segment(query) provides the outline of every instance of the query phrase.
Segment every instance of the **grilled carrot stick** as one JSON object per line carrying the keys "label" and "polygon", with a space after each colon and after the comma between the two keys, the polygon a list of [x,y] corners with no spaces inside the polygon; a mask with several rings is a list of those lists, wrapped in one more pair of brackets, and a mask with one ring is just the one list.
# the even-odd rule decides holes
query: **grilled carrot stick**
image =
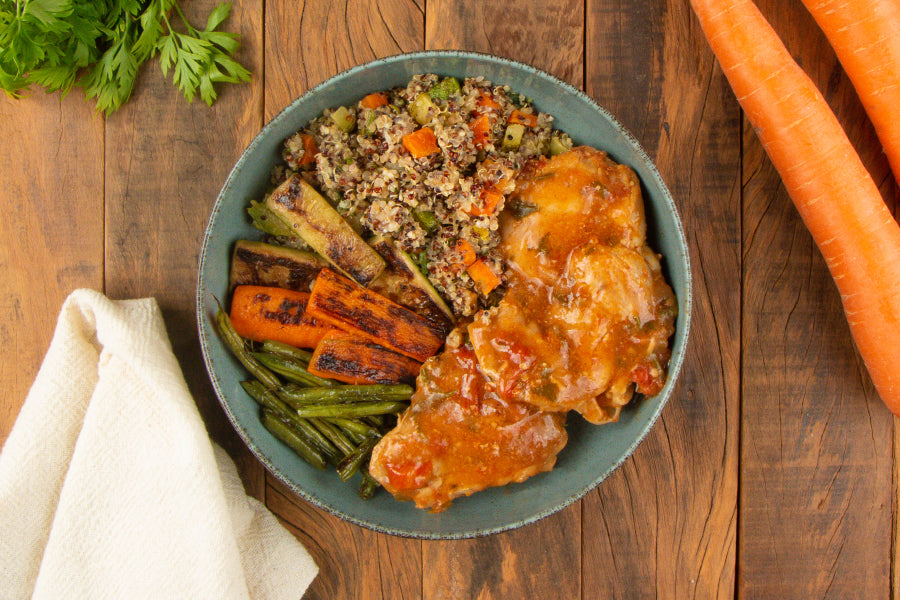
{"label": "grilled carrot stick", "polygon": [[792,58],[781,41],[751,0],[690,0],[706,36],[730,84],[785,185],[788,192],[822,254],[839,291],[851,333],[882,400],[894,414],[900,414],[900,278],[900,228],[883,201],[879,191],[820,92]]}
{"label": "grilled carrot stick", "polygon": [[333,328],[314,321],[305,314],[305,307],[311,294],[273,287],[243,285],[236,287],[232,298],[230,316],[234,328],[240,336],[257,341],[270,340],[286,343],[299,348],[314,348],[325,334]]}

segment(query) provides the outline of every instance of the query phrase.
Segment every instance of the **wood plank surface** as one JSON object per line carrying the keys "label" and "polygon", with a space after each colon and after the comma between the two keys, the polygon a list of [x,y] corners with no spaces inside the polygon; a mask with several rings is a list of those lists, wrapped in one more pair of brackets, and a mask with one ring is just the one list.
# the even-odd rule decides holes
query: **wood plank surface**
{"label": "wood plank surface", "polygon": [[[78,287],[91,287],[116,298],[154,297],[159,301],[176,356],[210,433],[236,460],[247,491],[264,502],[312,554],[321,571],[303,598],[368,600],[677,598],[899,598],[900,580],[896,549],[900,448],[894,419],[880,402],[853,345],[829,272],[729,88],[686,2],[679,0],[549,0],[539,3],[501,3],[484,0],[251,0],[234,4],[226,28],[242,35],[240,59],[253,73],[252,83],[222,87],[217,104],[187,103],[153,62],[144,68],[131,102],[106,119],[76,90],[64,99],[37,91],[24,100],[0,99],[0,320],[0,445],[6,439],[47,348],[63,298]],[[268,473],[238,438],[215,398],[200,356],[193,310],[200,240],[215,198],[235,160],[265,123],[302,93],[336,73],[375,58],[427,48],[475,50],[529,63],[583,89],[621,121],[654,159],[679,208],[690,246],[694,286],[691,341],[679,384],[660,419],[630,459],[585,498],[555,515],[515,531],[463,541],[421,541],[389,536],[351,525],[303,501]],[[893,210],[900,215],[900,191],[862,107],[833,53],[798,0],[756,0],[797,59],[820,86]],[[219,0],[182,2],[189,17],[199,24]]]}
{"label": "wood plank surface", "polygon": [[103,290],[103,222],[104,124],[80,94],[74,93],[62,100],[56,95],[46,95],[39,91],[17,101],[0,94],[0,161],[0,204],[3,214],[0,224],[0,327],[0,379],[3,389],[0,405],[0,446],[7,438],[52,337],[60,307],[69,292],[81,287]]}
{"label": "wood plank surface", "polygon": [[587,91],[621,120],[654,159],[676,202],[687,232],[694,281],[691,342],[678,386],[658,422],[630,459],[584,500],[584,553],[583,576],[586,598],[729,598],[733,596],[737,517],[739,409],[740,240],[740,124],[738,106],[693,19],[686,2],[588,2],[586,69]]}
{"label": "wood plank surface", "polygon": [[[745,124],[743,169],[744,207],[743,249],[744,257],[741,472],[738,597],[746,598],[887,598],[890,594],[892,483],[892,419],[875,392],[852,343],[837,293],[820,255],[750,127]],[[767,0],[758,3],[797,60],[818,85],[879,182],[890,179],[873,133],[856,96],[821,33],[799,4]]]}

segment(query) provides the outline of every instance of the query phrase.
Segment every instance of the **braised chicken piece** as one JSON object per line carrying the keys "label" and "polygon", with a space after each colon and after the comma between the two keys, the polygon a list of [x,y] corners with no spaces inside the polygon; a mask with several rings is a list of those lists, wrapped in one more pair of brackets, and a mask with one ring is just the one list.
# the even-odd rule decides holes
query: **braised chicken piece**
{"label": "braised chicken piece", "polygon": [[602,151],[581,147],[558,156],[529,163],[522,172],[501,221],[501,250],[507,262],[508,293],[496,308],[477,314],[468,331],[483,372],[509,395],[546,411],[577,411],[594,424],[617,419],[621,407],[630,400],[635,388],[649,396],[662,390],[669,356],[668,340],[673,333],[677,302],[662,274],[658,256],[646,246],[644,209],[637,177],[630,168],[615,163]]}
{"label": "braised chicken piece", "polygon": [[614,163],[605,153],[582,147],[549,159],[541,158],[528,164],[520,174],[501,220],[501,251],[506,262],[507,293],[498,304],[452,332],[443,353],[428,360],[421,369],[411,406],[373,451],[370,473],[398,498],[413,499],[418,507],[443,510],[453,498],[526,478],[551,468],[565,443],[564,414],[573,409],[591,423],[613,422],[636,389],[647,396],[658,393],[664,385],[677,306],[675,296],[663,277],[658,256],[646,246],[644,214],[639,182],[631,169]]}
{"label": "braised chicken piece", "polygon": [[399,499],[413,500],[417,506],[437,512],[447,507],[453,498],[474,493],[487,487],[522,481],[540,472],[550,470],[567,440],[563,413],[544,413],[532,406],[507,397],[483,376],[462,330],[456,330],[448,339],[447,350],[423,363],[410,407],[401,417],[396,427],[375,447],[370,462],[370,473],[390,492]]}

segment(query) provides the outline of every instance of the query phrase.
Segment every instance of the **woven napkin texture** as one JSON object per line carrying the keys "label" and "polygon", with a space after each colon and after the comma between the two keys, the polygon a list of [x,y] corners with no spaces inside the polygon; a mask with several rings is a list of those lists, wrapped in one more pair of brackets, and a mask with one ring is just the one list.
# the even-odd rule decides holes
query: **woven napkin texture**
{"label": "woven napkin texture", "polygon": [[197,599],[300,599],[318,569],[303,547],[260,502],[246,495],[231,459],[210,440],[170,346],[158,305],[153,299],[112,301],[93,290],[77,290],[64,302],[48,352],[0,456],[0,599],[99,599],[186,598]]}

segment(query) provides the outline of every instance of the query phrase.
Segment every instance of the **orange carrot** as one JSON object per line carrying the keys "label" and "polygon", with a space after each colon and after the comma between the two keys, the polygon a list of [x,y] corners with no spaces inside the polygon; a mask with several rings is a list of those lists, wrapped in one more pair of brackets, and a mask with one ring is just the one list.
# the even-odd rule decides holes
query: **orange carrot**
{"label": "orange carrot", "polygon": [[882,400],[894,414],[900,414],[900,238],[900,228],[883,201],[876,186],[826,102],[804,71],[794,62],[784,45],[751,0],[690,0],[704,32],[733,89],[826,262],[839,291],[853,338]]}
{"label": "orange carrot", "polygon": [[855,88],[883,146],[896,180],[900,182],[900,95],[900,3],[895,1],[873,0],[802,0],[828,39],[843,67]]}
{"label": "orange carrot", "polygon": [[407,135],[402,138],[402,144],[410,153],[415,158],[421,158],[440,151],[435,134],[431,128],[424,127]]}
{"label": "orange carrot", "polygon": [[444,342],[443,326],[431,322],[408,309],[397,304],[383,296],[361,286],[329,269],[323,269],[314,283],[307,306],[308,314],[316,320],[357,335],[396,352],[422,362],[437,352]]}
{"label": "orange carrot", "polygon": [[315,162],[315,157],[318,152],[318,149],[314,138],[311,134],[301,134],[301,139],[304,151],[304,154],[298,164],[303,165]]}
{"label": "orange carrot", "polygon": [[529,113],[524,113],[515,108],[510,115],[509,119],[509,123],[525,125],[529,127],[534,127],[537,125],[538,121],[537,115]]}
{"label": "orange carrot", "polygon": [[486,263],[482,259],[478,259],[467,267],[467,272],[476,284],[483,295],[486,296],[500,284],[500,279]]}
{"label": "orange carrot", "polygon": [[421,363],[385,348],[361,337],[335,330],[327,334],[315,348],[308,367],[310,373],[319,377],[336,380],[350,384],[380,384],[413,383],[418,374]]}
{"label": "orange carrot", "polygon": [[483,148],[490,140],[491,122],[488,115],[482,115],[471,122],[469,126],[474,135],[474,145],[478,148]]}
{"label": "orange carrot", "polygon": [[501,108],[500,104],[495,101],[491,95],[483,91],[479,92],[479,96],[476,101],[476,105],[481,108],[491,110],[498,110]]}
{"label": "orange carrot", "polygon": [[242,337],[256,341],[272,340],[289,344],[299,348],[314,348],[325,334],[334,328],[319,323],[311,319],[304,313],[310,294],[280,288],[261,286],[243,285],[236,287],[232,298],[230,316],[234,328]]}
{"label": "orange carrot", "polygon": [[503,197],[501,193],[495,189],[491,188],[485,188],[480,196],[481,204],[477,206],[472,206],[466,213],[475,216],[484,216],[493,214]]}
{"label": "orange carrot", "polygon": [[387,105],[388,103],[387,95],[384,93],[373,93],[364,97],[359,103],[361,107],[372,109]]}
{"label": "orange carrot", "polygon": [[453,250],[454,256],[466,267],[470,266],[471,264],[475,262],[477,258],[477,254],[473,246],[467,241],[463,239],[459,239],[454,243]]}

